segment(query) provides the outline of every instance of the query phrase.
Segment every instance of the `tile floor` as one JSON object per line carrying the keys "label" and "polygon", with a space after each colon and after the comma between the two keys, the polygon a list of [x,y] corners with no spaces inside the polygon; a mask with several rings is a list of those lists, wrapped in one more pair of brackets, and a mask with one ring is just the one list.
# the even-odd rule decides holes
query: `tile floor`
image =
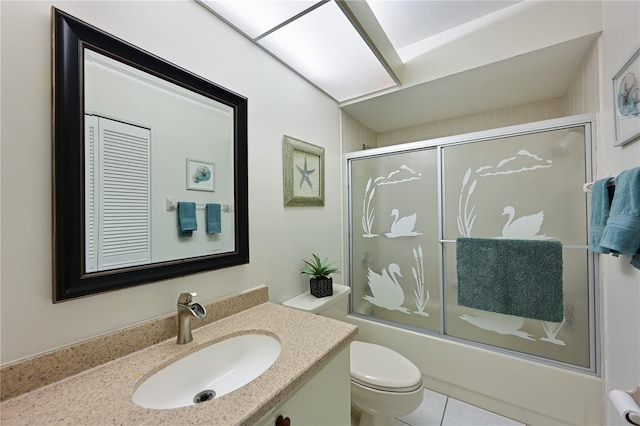
{"label": "tile floor", "polygon": [[445,395],[426,389],[424,392],[423,402],[417,410],[406,416],[394,420],[393,426],[485,426],[524,426],[524,424],[449,397]]}
{"label": "tile floor", "polygon": [[[482,409],[427,389],[424,392],[423,402],[417,410],[406,416],[393,420],[393,426],[504,426],[525,426],[524,424]],[[357,424],[357,419],[352,418],[352,424]]]}

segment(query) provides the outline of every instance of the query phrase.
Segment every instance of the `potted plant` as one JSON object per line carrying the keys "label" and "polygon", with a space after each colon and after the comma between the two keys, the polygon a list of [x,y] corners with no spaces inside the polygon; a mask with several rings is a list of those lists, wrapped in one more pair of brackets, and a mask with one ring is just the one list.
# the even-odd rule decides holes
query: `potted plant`
{"label": "potted plant", "polygon": [[301,274],[307,274],[311,276],[310,281],[310,291],[312,295],[319,298],[322,297],[331,296],[333,293],[332,278],[328,275],[339,272],[338,268],[333,266],[326,257],[323,261],[317,254],[312,254],[312,260],[302,260],[307,266],[301,270]]}

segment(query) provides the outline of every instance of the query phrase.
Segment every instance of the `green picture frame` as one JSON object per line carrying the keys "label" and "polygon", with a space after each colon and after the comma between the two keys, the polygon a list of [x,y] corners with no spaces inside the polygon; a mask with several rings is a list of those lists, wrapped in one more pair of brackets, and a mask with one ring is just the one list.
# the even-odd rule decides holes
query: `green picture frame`
{"label": "green picture frame", "polygon": [[283,142],[283,184],[284,206],[298,206],[303,207],[324,206],[324,148],[289,136],[284,135]]}

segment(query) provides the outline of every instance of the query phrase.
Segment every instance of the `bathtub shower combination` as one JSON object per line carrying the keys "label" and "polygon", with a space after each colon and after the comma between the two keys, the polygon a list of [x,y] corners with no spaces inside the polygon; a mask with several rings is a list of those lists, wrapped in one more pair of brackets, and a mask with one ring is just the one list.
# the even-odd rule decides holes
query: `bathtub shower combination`
{"label": "bathtub shower combination", "polygon": [[573,117],[357,152],[346,155],[349,241],[349,281],[352,289],[351,314],[387,324],[587,372],[597,374],[594,266],[593,254],[587,251],[588,200],[583,188],[584,183],[592,180],[592,142],[594,124],[592,116]]}

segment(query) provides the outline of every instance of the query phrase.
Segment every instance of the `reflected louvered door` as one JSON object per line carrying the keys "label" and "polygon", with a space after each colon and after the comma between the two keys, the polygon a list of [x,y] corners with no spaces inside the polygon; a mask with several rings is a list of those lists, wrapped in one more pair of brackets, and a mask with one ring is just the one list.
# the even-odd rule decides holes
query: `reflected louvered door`
{"label": "reflected louvered door", "polygon": [[98,189],[99,209],[98,269],[103,270],[149,263],[151,255],[150,208],[150,130],[116,121],[100,118],[99,133],[99,154]]}
{"label": "reflected louvered door", "polygon": [[97,192],[95,186],[95,177],[98,159],[97,151],[99,118],[95,116],[85,115],[85,181],[84,179],[85,196],[85,273],[94,272],[98,270],[98,247],[97,243],[98,235],[98,231],[96,225],[97,220],[96,215],[97,207]]}

